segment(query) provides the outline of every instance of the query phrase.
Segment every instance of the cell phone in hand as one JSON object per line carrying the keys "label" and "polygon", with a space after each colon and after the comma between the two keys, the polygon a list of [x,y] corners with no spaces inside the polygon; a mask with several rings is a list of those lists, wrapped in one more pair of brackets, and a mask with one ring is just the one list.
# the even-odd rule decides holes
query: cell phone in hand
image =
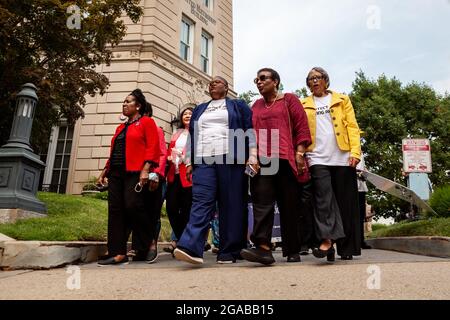
{"label": "cell phone in hand", "polygon": [[97,184],[96,187],[97,191],[103,192],[104,191],[108,190],[108,184]]}
{"label": "cell phone in hand", "polygon": [[246,174],[251,177],[254,177],[257,173],[257,171],[249,164],[246,165],[245,174]]}

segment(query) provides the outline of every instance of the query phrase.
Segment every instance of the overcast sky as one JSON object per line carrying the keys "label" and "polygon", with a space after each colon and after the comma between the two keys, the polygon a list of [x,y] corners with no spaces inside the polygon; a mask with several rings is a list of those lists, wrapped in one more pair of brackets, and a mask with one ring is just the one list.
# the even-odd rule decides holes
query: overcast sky
{"label": "overcast sky", "polygon": [[233,0],[234,40],[234,89],[238,94],[248,90],[257,91],[253,81],[259,68],[271,67],[279,72],[286,93],[305,86],[306,73],[314,66],[321,66],[329,72],[331,81],[331,89],[348,93],[355,78],[355,72],[361,69],[371,78],[375,78],[384,73],[390,77],[395,76],[405,84],[412,81],[424,82],[432,86],[441,93],[450,92],[450,0],[244,0]]}

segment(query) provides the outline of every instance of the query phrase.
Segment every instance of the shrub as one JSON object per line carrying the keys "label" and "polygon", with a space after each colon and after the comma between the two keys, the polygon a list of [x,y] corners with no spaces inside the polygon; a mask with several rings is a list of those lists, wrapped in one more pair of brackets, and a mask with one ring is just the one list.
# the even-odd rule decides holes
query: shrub
{"label": "shrub", "polygon": [[373,232],[379,230],[388,228],[389,226],[384,224],[378,223],[373,223],[372,226],[372,230]]}
{"label": "shrub", "polygon": [[430,200],[430,204],[431,206],[436,212],[440,217],[450,217],[450,185],[446,185],[444,186],[436,189],[432,195]]}
{"label": "shrub", "polygon": [[95,194],[94,198],[102,200],[108,200],[108,191],[102,191],[104,192],[100,192],[96,194]]}
{"label": "shrub", "polygon": [[86,183],[82,188],[82,191],[95,191],[97,190],[96,186],[97,178],[93,177],[91,177]]}

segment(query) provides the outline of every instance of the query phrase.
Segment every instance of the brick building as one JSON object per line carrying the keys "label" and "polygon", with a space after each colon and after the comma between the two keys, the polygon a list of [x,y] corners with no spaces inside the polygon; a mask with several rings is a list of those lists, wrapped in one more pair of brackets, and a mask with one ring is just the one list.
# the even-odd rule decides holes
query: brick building
{"label": "brick building", "polygon": [[114,50],[114,58],[110,66],[98,66],[97,71],[106,74],[111,83],[107,92],[104,96],[88,97],[85,109],[85,118],[78,121],[74,127],[69,127],[62,122],[58,127],[53,128],[48,150],[42,157],[47,166],[42,176],[42,189],[55,192],[79,194],[88,180],[97,176],[104,166],[109,154],[110,142],[116,128],[121,121],[122,100],[135,88],[141,88],[153,107],[155,120],[163,129],[168,142],[172,132],[171,122],[177,115],[180,109],[187,103],[199,103],[207,100],[207,85],[213,75],[219,75],[228,80],[232,92],[233,71],[232,0],[142,0],[141,4],[144,10],[144,17],[135,25],[126,16],[127,35]]}

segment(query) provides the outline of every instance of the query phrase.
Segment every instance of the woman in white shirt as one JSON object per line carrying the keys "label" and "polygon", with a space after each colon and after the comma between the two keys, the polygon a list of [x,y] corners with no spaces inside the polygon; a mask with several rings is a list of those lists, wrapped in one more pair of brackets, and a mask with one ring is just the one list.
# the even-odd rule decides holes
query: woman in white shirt
{"label": "woman in white shirt", "polygon": [[186,159],[191,161],[187,171],[188,177],[192,172],[192,204],[189,221],[174,251],[175,258],[179,260],[194,264],[203,264],[203,254],[205,237],[216,209],[216,202],[218,203],[220,232],[219,237],[219,251],[217,257],[217,263],[233,263],[240,258],[240,251],[247,246],[247,204],[248,178],[245,174],[245,166],[247,161],[256,162],[256,140],[252,134],[252,111],[243,100],[236,100],[227,98],[228,84],[224,78],[215,76],[209,84],[210,101],[199,105],[194,109],[189,129],[190,133],[190,154]]}
{"label": "woman in white shirt", "polygon": [[[180,112],[180,124],[178,129],[173,135],[166,155],[169,165],[169,169],[167,175],[167,180],[168,184],[166,198],[166,208],[170,223],[176,239],[180,239],[188,221],[192,202],[192,183],[186,179],[186,166],[184,162],[186,151],[186,146],[189,135],[189,125],[193,110],[193,108],[189,107]],[[172,252],[176,245],[176,241],[172,241]]]}

